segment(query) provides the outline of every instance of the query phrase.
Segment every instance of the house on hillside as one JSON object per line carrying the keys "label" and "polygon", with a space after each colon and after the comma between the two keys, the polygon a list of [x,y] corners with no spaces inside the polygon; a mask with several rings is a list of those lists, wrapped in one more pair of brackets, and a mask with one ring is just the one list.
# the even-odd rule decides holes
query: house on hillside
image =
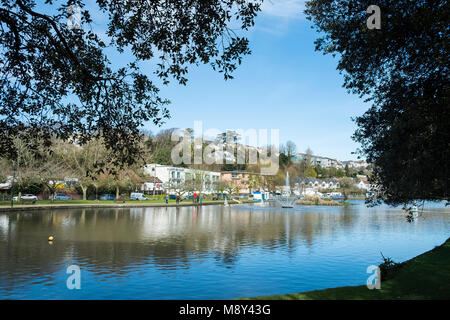
{"label": "house on hillside", "polygon": [[356,181],[357,181],[355,185],[360,189],[369,190],[371,189],[371,186],[368,180],[368,177],[364,175],[357,175],[356,177]]}
{"label": "house on hillside", "polygon": [[311,178],[307,177],[305,178],[298,178],[296,181],[295,188],[300,194],[305,195],[312,195],[316,194],[321,190],[327,189],[330,190],[335,190],[340,187],[338,179],[332,178],[323,179]]}
{"label": "house on hillside", "polygon": [[[310,165],[315,166],[320,166],[324,168],[332,168],[330,167],[338,168],[342,168],[344,167],[342,163],[342,162],[337,159],[333,159],[331,158],[313,155],[310,155]],[[308,157],[308,155],[303,153],[298,153],[298,154],[294,156],[292,160],[297,163],[300,163],[302,160],[306,160]]]}
{"label": "house on hillside", "polygon": [[263,191],[263,185],[264,177],[260,174],[243,171],[222,171],[221,174],[221,180],[229,183],[234,186],[240,192],[238,193],[244,195],[248,195],[254,191]]}
{"label": "house on hillside", "polygon": [[[193,184],[197,190],[189,190],[192,192],[200,192],[206,194],[211,194],[216,192],[215,187],[217,182],[219,182],[221,178],[221,173],[217,172],[187,168],[170,166],[157,164],[150,164],[144,167],[144,171],[147,176],[158,178],[154,181],[158,186],[158,179],[162,183],[162,186],[163,192],[174,193],[178,190],[183,189],[191,189]],[[188,184],[192,184],[189,188]]]}

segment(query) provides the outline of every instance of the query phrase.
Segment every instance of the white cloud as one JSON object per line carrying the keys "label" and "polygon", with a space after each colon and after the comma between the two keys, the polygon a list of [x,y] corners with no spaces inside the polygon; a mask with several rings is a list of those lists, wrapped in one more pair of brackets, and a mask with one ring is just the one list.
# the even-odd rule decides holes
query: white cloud
{"label": "white cloud", "polygon": [[303,14],[305,0],[265,0],[262,5],[261,8],[263,14],[283,18],[300,18]]}

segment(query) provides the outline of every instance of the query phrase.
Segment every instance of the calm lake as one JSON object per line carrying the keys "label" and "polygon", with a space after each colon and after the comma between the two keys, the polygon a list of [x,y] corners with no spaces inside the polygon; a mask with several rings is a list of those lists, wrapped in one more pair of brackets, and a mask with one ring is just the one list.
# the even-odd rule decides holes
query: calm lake
{"label": "calm lake", "polygon": [[[366,267],[382,263],[380,252],[398,262],[405,261],[443,243],[450,235],[450,207],[445,208],[444,203],[426,205],[423,214],[410,224],[401,209],[384,206],[367,209],[363,201],[354,201],[355,205],[342,207],[315,207],[301,206],[294,209],[284,209],[256,204],[228,207],[216,206],[169,208],[83,209],[0,213],[0,299],[227,299],[297,292],[341,286],[365,284],[369,275]],[[66,272],[69,265],[78,265],[81,271],[81,290],[68,290],[66,283],[69,276]],[[51,244],[46,239],[52,234],[56,240]]]}

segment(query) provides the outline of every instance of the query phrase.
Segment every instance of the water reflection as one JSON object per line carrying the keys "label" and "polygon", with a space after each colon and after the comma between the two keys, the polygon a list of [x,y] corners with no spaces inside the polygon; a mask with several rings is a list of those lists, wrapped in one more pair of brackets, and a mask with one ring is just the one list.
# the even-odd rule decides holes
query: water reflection
{"label": "water reflection", "polygon": [[[335,263],[346,264],[349,273],[343,273],[346,280],[358,281],[350,271],[361,267],[355,263],[373,261],[377,252],[393,247],[400,258],[426,251],[448,237],[449,209],[430,208],[417,223],[408,224],[402,211],[385,207],[369,209],[359,205],[342,207],[301,207],[294,210],[283,210],[272,207],[238,207],[226,208],[218,206],[167,208],[79,209],[24,212],[0,215],[0,297],[32,298],[47,297],[42,291],[42,286],[57,286],[59,296],[66,299],[64,266],[77,263],[89,275],[91,283],[111,281],[108,295],[97,286],[78,294],[79,298],[227,298],[264,293],[276,293],[273,287],[287,292],[313,288],[333,286],[337,280],[327,280],[323,273],[331,271]],[[162,286],[157,296],[144,296],[139,281],[143,277]],[[187,286],[202,283],[207,279],[225,283],[221,287],[203,288],[202,295]],[[258,288],[258,282],[254,283],[253,273],[261,273],[274,280],[270,288]],[[302,280],[283,274],[295,268],[312,269]],[[226,289],[226,281],[235,282],[246,276],[250,279],[243,289]],[[415,235],[423,240],[421,245],[404,253],[406,241]],[[119,289],[121,281],[132,285],[126,293]],[[49,235],[55,235],[55,242],[50,245],[47,240]],[[166,276],[177,282],[172,284],[161,280]]]}

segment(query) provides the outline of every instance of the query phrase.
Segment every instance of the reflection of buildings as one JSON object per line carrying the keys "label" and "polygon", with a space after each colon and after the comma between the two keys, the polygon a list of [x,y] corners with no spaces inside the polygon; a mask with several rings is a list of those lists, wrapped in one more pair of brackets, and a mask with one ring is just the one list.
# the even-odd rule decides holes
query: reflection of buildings
{"label": "reflection of buildings", "polygon": [[[203,206],[205,207],[97,209],[81,209],[26,212],[0,215],[0,287],[17,286],[31,273],[34,277],[47,276],[53,273],[67,263],[78,262],[98,272],[125,275],[136,265],[163,271],[178,269],[188,269],[195,262],[204,259],[212,259],[221,266],[232,267],[242,258],[243,252],[271,252],[283,248],[289,252],[293,252],[306,246],[312,246],[320,238],[332,239],[341,236],[347,236],[349,232],[369,232],[373,225],[382,226],[394,233],[405,225],[386,214],[386,209],[371,209],[370,214],[361,214],[361,208],[349,206],[326,208],[306,208],[300,212],[281,212],[276,208],[263,207],[259,209],[227,209],[220,206]],[[52,233],[57,239],[51,247],[47,242],[46,237]],[[400,214],[398,218],[404,223],[404,217]]]}
{"label": "reflection of buildings", "polygon": [[7,234],[8,230],[9,222],[9,216],[7,215],[0,215],[0,233],[3,234]]}

